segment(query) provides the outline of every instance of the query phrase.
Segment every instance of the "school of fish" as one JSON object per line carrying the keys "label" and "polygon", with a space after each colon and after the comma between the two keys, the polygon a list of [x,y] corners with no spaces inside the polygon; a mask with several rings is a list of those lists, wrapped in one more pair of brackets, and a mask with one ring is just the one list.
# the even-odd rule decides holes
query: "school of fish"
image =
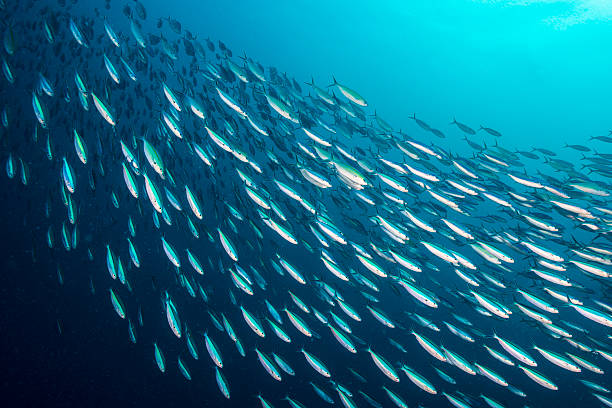
{"label": "school of fish", "polygon": [[[208,366],[209,377],[192,380],[215,383],[229,405],[237,390],[232,388],[232,367],[246,360],[258,363],[262,391],[256,396],[239,396],[265,408],[276,406],[304,407],[303,396],[287,388],[288,381],[308,385],[320,400],[316,406],[372,407],[407,406],[501,407],[534,406],[531,397],[574,387],[581,396],[580,406],[612,406],[612,209],[610,198],[612,170],[612,136],[595,136],[585,145],[558,146],[576,157],[567,161],[545,147],[512,151],[500,145],[509,136],[484,125],[478,129],[457,120],[436,127],[408,113],[402,131],[383,120],[360,93],[332,77],[331,84],[302,83],[245,55],[236,57],[221,41],[201,40],[174,19],[149,17],[142,1],[101,1],[89,16],[76,11],[77,0],[41,1],[0,0],[2,19],[2,153],[7,177],[25,186],[46,185],[47,194],[33,210],[46,216],[40,241],[53,251],[85,252],[90,260],[86,276],[92,294],[104,292],[110,309],[126,322],[129,340],[148,348],[161,373],[179,372],[190,381],[194,365]],[[168,340],[136,336],[145,323],[168,331],[185,352],[169,353]],[[464,136],[470,155],[454,153],[441,142],[449,134]],[[143,298],[157,298],[158,309],[141,308]],[[465,392],[466,385],[478,382],[481,393]],[[120,10],[121,19],[107,17],[112,9]],[[103,234],[108,227],[123,234]],[[57,266],[60,284],[66,274]],[[294,353],[279,352],[289,344]],[[477,143],[476,134],[489,143]]]}

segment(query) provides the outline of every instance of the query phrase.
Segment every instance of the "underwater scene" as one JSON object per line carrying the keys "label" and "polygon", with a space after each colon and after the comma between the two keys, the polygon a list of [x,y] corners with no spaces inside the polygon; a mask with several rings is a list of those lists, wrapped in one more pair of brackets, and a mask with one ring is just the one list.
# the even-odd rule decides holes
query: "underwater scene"
{"label": "underwater scene", "polygon": [[2,253],[0,275],[0,354],[3,365],[0,383],[3,407],[277,407],[413,408],[612,407],[612,51],[612,2],[605,0],[506,0],[322,1],[0,0],[0,164]]}

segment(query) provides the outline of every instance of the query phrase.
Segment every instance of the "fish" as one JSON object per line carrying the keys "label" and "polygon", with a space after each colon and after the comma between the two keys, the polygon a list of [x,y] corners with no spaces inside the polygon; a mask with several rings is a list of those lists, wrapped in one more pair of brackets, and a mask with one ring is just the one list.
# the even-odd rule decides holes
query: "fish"
{"label": "fish", "polygon": [[456,125],[461,131],[469,135],[475,135],[476,133],[472,128],[460,122],[457,122],[455,118],[452,119],[454,120],[450,123]]}
{"label": "fish", "polygon": [[489,127],[484,127],[481,125],[479,129],[479,130],[483,130],[487,133],[491,135],[496,137],[500,137],[502,136],[500,132],[494,129],[488,128]]}
{"label": "fish", "polygon": [[[49,307],[66,295],[73,305],[91,306],[97,290],[109,291],[111,305],[88,320],[105,330],[109,314],[127,329],[130,348],[153,347],[154,373],[178,370],[190,388],[215,382],[221,394],[199,393],[203,405],[219,405],[230,399],[267,408],[280,404],[304,408],[302,401],[317,405],[421,406],[438,403],[459,407],[528,405],[554,401],[549,391],[556,391],[560,404],[611,404],[605,375],[612,358],[609,329],[612,319],[608,290],[612,276],[611,205],[612,156],[605,149],[612,140],[602,129],[586,130],[590,140],[529,147],[512,144],[513,130],[485,117],[477,130],[461,122],[440,123],[408,97],[400,103],[416,112],[393,124],[378,104],[386,95],[371,93],[386,78],[366,78],[372,88],[353,79],[305,82],[254,52],[240,56],[220,39],[206,38],[209,27],[192,27],[170,7],[166,16],[145,8],[145,2],[107,2],[96,10],[62,0],[53,3],[0,1],[4,15],[2,69],[6,86],[0,90],[5,201],[13,206],[5,218],[32,236],[32,250],[6,249],[8,261],[19,254],[53,260]],[[244,43],[245,28],[234,23],[234,44]],[[57,330],[65,337],[68,318],[57,315]],[[475,394],[470,384],[481,380],[482,392]]]}

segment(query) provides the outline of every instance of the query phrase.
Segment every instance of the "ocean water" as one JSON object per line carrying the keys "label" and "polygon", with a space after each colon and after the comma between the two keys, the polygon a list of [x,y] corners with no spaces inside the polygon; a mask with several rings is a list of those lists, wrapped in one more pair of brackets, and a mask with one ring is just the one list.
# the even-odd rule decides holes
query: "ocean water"
{"label": "ocean water", "polygon": [[[274,60],[277,68],[303,81],[314,78],[317,84],[328,85],[332,75],[359,90],[386,120],[398,127],[412,130],[407,117],[414,113],[428,122],[443,127],[455,117],[476,127],[490,125],[503,131],[508,138],[503,142],[514,149],[535,145],[557,148],[558,142],[577,143],[608,130],[606,96],[611,92],[608,77],[612,63],[606,51],[611,29],[612,6],[606,1],[486,1],[456,0],[403,2],[399,1],[370,2],[341,0],[332,2],[295,1],[286,3],[259,1],[215,2],[200,9],[199,2],[186,2],[176,9],[188,10],[183,21],[204,37],[212,37],[215,32],[237,53],[256,54],[259,60]],[[163,10],[165,2],[159,1],[157,7]]]}
{"label": "ocean water", "polygon": [[[270,1],[3,1],[0,153],[3,239],[1,278],[0,347],[4,364],[0,389],[7,406],[260,406],[259,394],[276,407],[290,406],[286,396],[308,408],[332,405],[313,392],[312,381],[333,399],[335,406],[373,406],[358,393],[364,392],[385,407],[398,406],[382,387],[392,390],[410,407],[453,407],[446,394],[471,407],[488,407],[483,395],[506,407],[596,407],[612,401],[610,394],[587,387],[580,379],[612,390],[611,288],[612,245],[610,241],[612,154],[610,123],[612,5],[602,0],[495,0],[274,2]],[[434,359],[415,339],[413,331],[463,358],[493,371],[515,389],[497,384],[481,372],[471,375],[452,364]],[[518,345],[538,363],[533,369],[557,390],[546,389],[524,373],[518,360],[494,338],[495,334]],[[296,372],[290,375],[272,363],[283,379],[279,382],[267,373],[255,350],[280,355]],[[230,398],[224,397],[215,378],[216,369],[203,339],[207,332],[221,355]],[[356,352],[351,354],[315,315],[315,308],[337,331],[345,323]],[[292,342],[281,341],[267,321],[275,319],[264,301],[274,305]],[[400,369],[405,364],[430,382],[437,394],[424,392]],[[533,346],[559,354],[582,372],[571,372],[551,362]],[[401,380],[395,383],[373,361],[368,348],[385,359]],[[283,311],[285,307],[302,318],[314,335],[304,337]],[[180,339],[169,328],[167,292],[179,316]],[[241,356],[226,327],[217,328],[211,316],[229,321],[245,352]],[[322,377],[305,359],[301,349],[313,354],[332,374]],[[263,339],[249,326],[240,307],[250,312],[265,330]],[[146,148],[144,139],[153,145],[164,164],[163,178]],[[165,355],[165,373],[155,364],[154,341]],[[393,252],[413,261],[422,272],[402,267]],[[385,314],[395,327],[384,326],[370,311],[371,306]],[[504,354],[514,365],[505,364],[487,353],[484,345]],[[182,264],[176,269],[160,238],[168,242]],[[187,249],[200,261],[204,273],[200,276],[188,261]],[[169,223],[156,210],[152,190],[157,190]],[[297,269],[305,284],[290,276],[281,259]],[[540,323],[519,308],[547,317],[555,326]],[[348,282],[331,273],[323,258],[347,275]],[[565,286],[534,274],[532,267],[558,278]],[[132,176],[139,198],[131,196],[125,172]],[[186,343],[189,332],[199,357],[194,359]],[[187,380],[176,363],[180,356],[192,378]],[[470,233],[470,239],[451,229],[444,219]],[[114,30],[120,47],[114,46],[103,22]],[[487,308],[476,299],[478,293],[495,302]],[[249,191],[280,209],[264,208]],[[418,323],[416,315],[429,319],[439,330]],[[202,52],[188,53],[186,43],[202,45]],[[406,282],[421,290],[421,299],[406,289]],[[126,278],[111,277],[121,262]],[[495,307],[509,313],[509,318],[492,316]],[[186,185],[196,198],[195,210],[185,192]],[[435,368],[454,378],[454,385],[441,378]],[[583,314],[595,310],[599,312],[599,323]],[[112,304],[109,289],[119,297],[120,308]],[[83,79],[85,93],[75,83],[76,72]],[[137,250],[137,263],[129,250],[128,239]],[[206,120],[194,114],[197,100]],[[85,148],[75,148],[75,130]],[[376,268],[358,259],[368,254]],[[116,268],[108,267],[107,245]],[[581,367],[567,352],[586,360]],[[423,297],[436,302],[435,309],[424,304]],[[437,137],[426,128],[438,129],[445,137]],[[278,182],[296,191],[293,198]],[[144,173],[154,185],[146,190]],[[470,341],[451,331],[456,326]],[[317,91],[328,91],[329,104]],[[179,124],[180,138],[169,123]],[[54,92],[44,88],[42,74]]]}

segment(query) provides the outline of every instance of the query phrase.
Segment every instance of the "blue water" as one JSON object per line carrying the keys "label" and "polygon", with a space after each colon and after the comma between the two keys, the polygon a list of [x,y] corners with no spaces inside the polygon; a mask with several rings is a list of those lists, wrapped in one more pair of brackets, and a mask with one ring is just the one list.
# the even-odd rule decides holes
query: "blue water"
{"label": "blue water", "polygon": [[[1,232],[5,235],[0,266],[0,347],[5,368],[0,378],[0,393],[14,406],[206,406],[259,406],[254,395],[261,393],[277,407],[288,406],[282,398],[288,394],[309,407],[326,406],[307,383],[314,381],[342,405],[334,388],[306,364],[299,350],[303,346],[327,364],[335,380],[355,392],[360,388],[386,406],[393,406],[380,387],[384,385],[400,394],[411,407],[450,407],[445,397],[424,394],[403,373],[400,384],[393,384],[374,366],[365,349],[369,345],[395,365],[407,363],[445,392],[467,394],[474,408],[487,406],[477,397],[483,392],[506,406],[567,407],[597,405],[578,377],[612,388],[609,375],[566,373],[530,350],[541,365],[537,368],[560,387],[556,392],[540,388],[517,369],[504,366],[486,355],[481,343],[501,349],[490,337],[494,330],[528,349],[534,344],[579,354],[576,349],[552,339],[516,310],[511,324],[481,317],[456,294],[471,290],[448,269],[430,277],[440,283],[436,294],[451,301],[453,313],[470,319],[485,337],[477,339],[478,350],[449,333],[441,321],[457,321],[420,306],[390,282],[380,281],[381,309],[402,325],[402,330],[382,328],[364,307],[368,304],[354,287],[333,283],[366,321],[358,324],[335,308],[363,340],[357,357],[348,354],[311,315],[306,319],[322,340],[305,339],[283,318],[294,343],[279,342],[267,325],[265,342],[255,337],[230,299],[229,292],[262,320],[266,314],[262,299],[297,310],[286,290],[319,309],[329,308],[312,289],[314,277],[325,273],[325,282],[333,281],[318,259],[301,248],[290,247],[267,229],[261,252],[249,249],[246,241],[258,248],[254,234],[226,212],[223,201],[238,208],[251,219],[259,220],[252,206],[244,210],[232,186],[235,163],[213,146],[219,158],[213,178],[175,138],[176,154],[160,141],[164,159],[178,181],[177,196],[187,181],[197,192],[206,211],[198,240],[193,240],[179,212],[171,212],[177,229],[162,225],[161,232],[180,252],[184,270],[190,268],[183,249],[192,248],[207,271],[201,281],[212,300],[192,299],[182,290],[162,249],[141,180],[139,205],[129,195],[117,164],[123,160],[117,137],[128,138],[133,126],[137,137],[154,134],[159,121],[159,108],[149,109],[122,71],[124,84],[114,89],[101,62],[101,50],[117,57],[104,34],[100,18],[94,18],[93,59],[76,45],[63,18],[56,32],[59,44],[54,48],[45,43],[38,27],[19,23],[34,18],[22,10],[6,20],[14,21],[21,51],[8,59],[18,74],[17,85],[9,86],[2,77],[1,99],[11,123],[0,136],[2,165],[10,153],[27,161],[31,177],[27,187],[2,175],[0,183]],[[503,133],[498,139],[481,131],[469,139],[478,144],[530,151],[532,147],[548,148],[580,167],[580,153],[564,147],[565,143],[591,146],[598,153],[612,153],[611,144],[588,142],[590,136],[607,135],[610,128],[612,6],[600,1],[485,1],[451,0],[402,2],[326,1],[147,1],[143,32],[154,32],[158,18],[173,17],[200,40],[224,41],[237,63],[241,54],[296,79],[307,94],[309,80],[324,88],[335,80],[358,91],[368,102],[368,109],[417,140],[469,158],[473,154],[457,127],[449,124],[454,118],[476,129],[486,125]],[[447,364],[434,364],[406,329],[413,328],[460,354],[484,363],[529,395],[526,401],[480,376],[472,377]],[[36,144],[31,141],[35,121],[30,98],[39,70],[48,73],[57,87],[68,86],[74,99],[69,106],[45,98],[51,110],[55,158],[49,163],[44,152],[45,130]],[[240,234],[229,234],[245,264],[254,264],[268,280],[268,290],[248,298],[230,283],[228,257],[218,244],[207,243],[206,230],[217,240],[215,220],[228,233],[228,218],[238,225]],[[60,229],[67,212],[59,197],[58,178],[62,155],[67,155],[77,173],[79,248],[68,252],[62,248]],[[77,103],[73,82],[74,69],[87,73],[88,85],[102,95],[102,82],[109,87],[119,124],[113,132],[91,105],[86,114]],[[384,243],[380,236],[356,234],[345,216],[359,217],[365,226],[369,221],[359,207],[343,208],[305,182],[295,188],[312,199],[321,200],[348,236],[365,246],[369,242]],[[198,340],[199,360],[195,361],[168,328],[160,295],[168,288],[178,303],[181,317]],[[68,13],[93,18],[93,6],[135,47],[122,6],[133,1],[112,3],[111,11],[104,10],[104,2],[78,1]],[[532,265],[523,252],[507,249],[517,261],[511,274],[483,266],[484,271],[497,273],[512,288],[541,289],[526,272]],[[208,330],[224,356],[224,370],[232,395],[228,402],[217,389],[214,369],[201,339]],[[284,374],[280,385],[265,373],[255,355],[254,347],[283,356],[297,372],[295,377]],[[110,243],[128,270],[131,292],[108,277],[105,261],[105,245]],[[71,133],[76,126],[86,139],[93,161],[105,163],[106,176],[81,165],[75,155]],[[310,284],[303,288],[286,275],[281,277],[267,264],[278,253],[307,275]],[[241,359],[231,339],[212,325],[208,312],[227,315],[243,343],[248,357]],[[482,208],[504,216],[506,220],[474,220],[471,230],[512,231],[518,223],[491,203]],[[610,347],[609,330],[583,318],[568,307],[561,308],[563,318],[588,328],[592,336]],[[120,293],[137,333],[136,345],[129,340],[127,322],[118,318],[109,301],[109,285]],[[572,279],[591,291],[579,293],[609,302],[609,286],[573,271]],[[134,217],[141,268],[131,266],[126,244],[128,214]],[[157,104],[163,98],[157,81],[149,80],[146,69],[138,71],[144,94]],[[404,312],[416,312],[436,321],[442,331],[439,335],[415,324]],[[307,234],[311,219],[289,204],[285,207],[292,224],[301,224],[300,237]],[[412,114],[444,132],[445,140],[426,134],[409,118]],[[571,235],[581,242],[609,242],[607,237],[576,228]],[[162,346],[166,357],[167,373],[160,373],[153,357],[153,340]],[[543,163],[524,160],[531,176],[540,171],[567,181]],[[193,379],[187,382],[176,367],[178,355],[187,363]],[[458,385],[448,385],[432,370],[434,365],[457,379]],[[349,268],[364,268],[339,250],[334,256]],[[566,254],[573,244],[568,234],[563,247],[551,239],[548,244]],[[55,232],[55,249],[48,249],[45,235],[50,224]],[[203,126],[187,126],[192,138],[206,138]],[[610,205],[609,198],[580,201],[589,207]],[[610,373],[612,366],[602,358],[582,353]],[[345,371],[350,366],[369,380],[365,386]],[[369,152],[377,148],[360,140],[345,143]],[[389,344],[389,336],[409,350],[403,354]],[[89,191],[88,172],[95,172],[97,189]],[[110,192],[119,196],[119,209],[112,207]],[[51,202],[51,217],[44,217],[44,202]],[[206,49],[209,61],[220,63],[214,52]],[[154,69],[169,72],[168,67],[155,60]],[[39,2],[58,11],[60,2]],[[266,158],[259,150],[252,155],[262,164]],[[508,305],[517,300],[511,293],[503,298]],[[141,309],[144,325],[138,325],[135,316]],[[593,175],[608,189],[610,180]],[[355,394],[358,407],[370,406]],[[88,260],[86,248],[92,250],[94,261]],[[162,30],[173,38],[166,21]],[[484,264],[473,251],[469,258]],[[177,66],[190,60],[182,54]],[[99,134],[102,148],[94,147]],[[212,123],[223,128],[219,117]]]}
{"label": "blue water", "polygon": [[[607,134],[609,102],[612,86],[609,76],[612,67],[608,39],[612,34],[610,5],[603,1],[528,1],[529,5],[511,5],[511,1],[480,1],[464,0],[416,1],[301,1],[253,1],[217,2],[179,1],[169,12],[166,1],[151,1],[151,10],[160,10],[159,15],[174,15],[195,33],[205,37],[221,39],[237,54],[245,53],[263,63],[269,63],[303,81],[314,78],[318,85],[331,84],[331,75],[360,92],[384,119],[395,126],[411,130],[413,125],[407,118],[412,113],[443,130],[453,116],[477,128],[481,125],[499,129],[504,135],[504,146],[520,148],[536,145],[556,149],[561,142],[579,143],[594,135]],[[593,15],[592,20],[573,24],[570,15],[579,20],[584,14]],[[449,136],[458,134],[449,130]]]}

